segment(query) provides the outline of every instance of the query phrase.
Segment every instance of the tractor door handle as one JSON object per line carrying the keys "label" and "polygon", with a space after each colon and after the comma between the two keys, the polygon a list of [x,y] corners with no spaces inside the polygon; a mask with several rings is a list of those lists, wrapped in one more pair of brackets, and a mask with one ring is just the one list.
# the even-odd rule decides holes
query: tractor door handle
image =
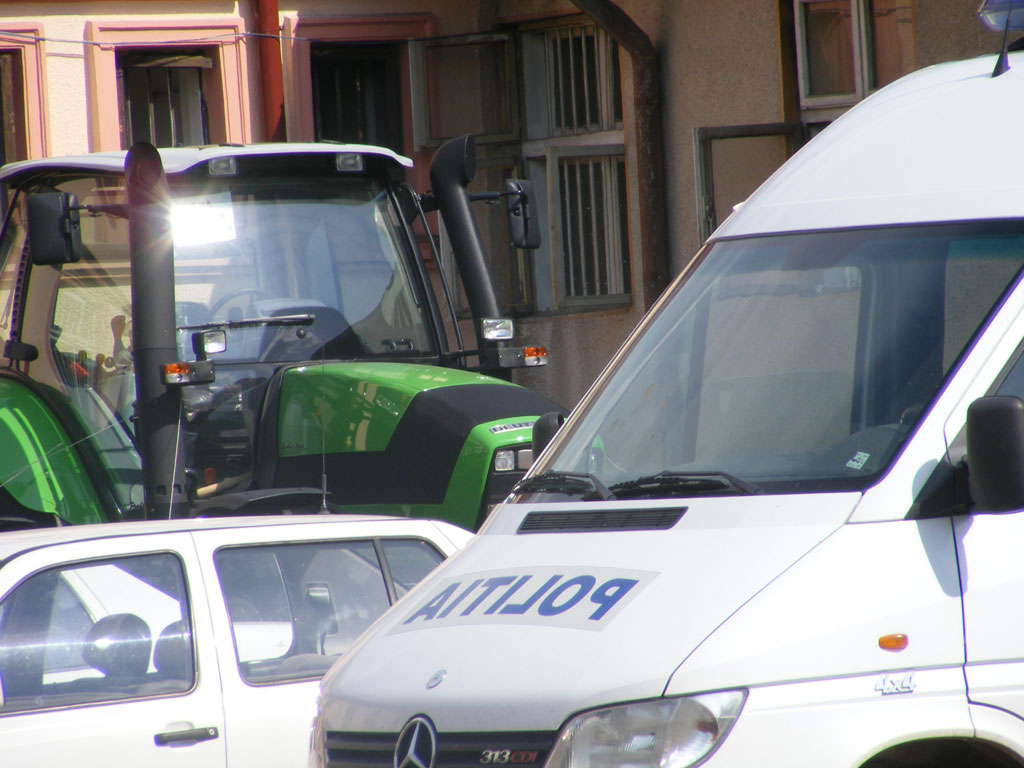
{"label": "tractor door handle", "polygon": [[157,746],[166,746],[187,743],[195,743],[218,738],[219,734],[217,727],[207,727],[185,730],[168,732],[155,734],[154,741]]}

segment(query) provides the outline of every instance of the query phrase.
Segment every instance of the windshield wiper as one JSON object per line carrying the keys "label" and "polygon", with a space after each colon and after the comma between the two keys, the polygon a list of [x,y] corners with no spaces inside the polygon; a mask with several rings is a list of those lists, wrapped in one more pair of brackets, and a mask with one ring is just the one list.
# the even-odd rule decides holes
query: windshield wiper
{"label": "windshield wiper", "polygon": [[315,320],[314,314],[304,313],[305,314],[283,315],[210,322],[195,325],[181,326],[178,330],[190,331],[213,330],[225,330],[252,327],[276,326],[305,326],[312,325]]}
{"label": "windshield wiper", "polygon": [[658,473],[611,485],[607,488],[615,497],[620,499],[653,498],[664,496],[673,496],[735,491],[750,495],[761,494],[762,490],[757,486],[727,473],[719,471],[697,471],[689,472],[663,471]]}
{"label": "windshield wiper", "polygon": [[614,496],[609,490],[598,478],[591,474],[570,472],[550,471],[521,480],[513,489],[514,493],[535,492],[557,493],[580,496],[585,501],[614,499]]}

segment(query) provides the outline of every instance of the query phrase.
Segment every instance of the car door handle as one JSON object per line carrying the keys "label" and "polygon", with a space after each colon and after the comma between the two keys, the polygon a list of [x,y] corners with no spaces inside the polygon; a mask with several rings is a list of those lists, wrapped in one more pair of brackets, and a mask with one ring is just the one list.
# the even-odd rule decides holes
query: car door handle
{"label": "car door handle", "polygon": [[166,746],[187,743],[195,743],[218,738],[219,734],[217,727],[208,727],[168,732],[155,734],[154,741],[157,746]]}

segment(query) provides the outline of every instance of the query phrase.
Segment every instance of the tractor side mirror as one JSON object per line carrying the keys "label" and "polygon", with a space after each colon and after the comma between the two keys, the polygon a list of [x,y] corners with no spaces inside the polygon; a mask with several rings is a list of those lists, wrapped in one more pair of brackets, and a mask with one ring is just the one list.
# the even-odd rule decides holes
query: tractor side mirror
{"label": "tractor side mirror", "polygon": [[30,251],[33,263],[37,265],[59,265],[80,261],[82,254],[81,230],[79,211],[76,197],[68,193],[34,193],[28,197],[27,218]]}
{"label": "tractor side mirror", "polygon": [[539,224],[533,208],[535,199],[532,182],[528,180],[508,179],[505,183],[505,188],[508,201],[507,213],[511,239],[516,248],[535,249],[541,246],[541,236]]}

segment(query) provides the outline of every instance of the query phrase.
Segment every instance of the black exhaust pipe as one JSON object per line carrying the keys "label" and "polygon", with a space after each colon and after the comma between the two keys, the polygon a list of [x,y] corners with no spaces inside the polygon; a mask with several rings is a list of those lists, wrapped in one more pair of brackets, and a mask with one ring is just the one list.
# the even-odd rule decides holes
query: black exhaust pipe
{"label": "black exhaust pipe", "polygon": [[430,168],[430,179],[433,193],[438,205],[462,279],[473,318],[479,350],[484,350],[485,344],[481,334],[480,319],[500,316],[478,227],[472,213],[467,185],[474,179],[476,172],[476,155],[475,142],[471,134],[447,141],[434,155]]}
{"label": "black exhaust pipe", "polygon": [[165,385],[163,378],[163,366],[177,361],[173,253],[170,217],[170,194],[159,153],[154,146],[141,141],[131,147],[124,162],[129,211],[129,241],[130,245],[133,355],[136,380],[136,433],[142,461],[146,519],[159,519],[187,516],[188,502],[180,425],[180,390]]}

